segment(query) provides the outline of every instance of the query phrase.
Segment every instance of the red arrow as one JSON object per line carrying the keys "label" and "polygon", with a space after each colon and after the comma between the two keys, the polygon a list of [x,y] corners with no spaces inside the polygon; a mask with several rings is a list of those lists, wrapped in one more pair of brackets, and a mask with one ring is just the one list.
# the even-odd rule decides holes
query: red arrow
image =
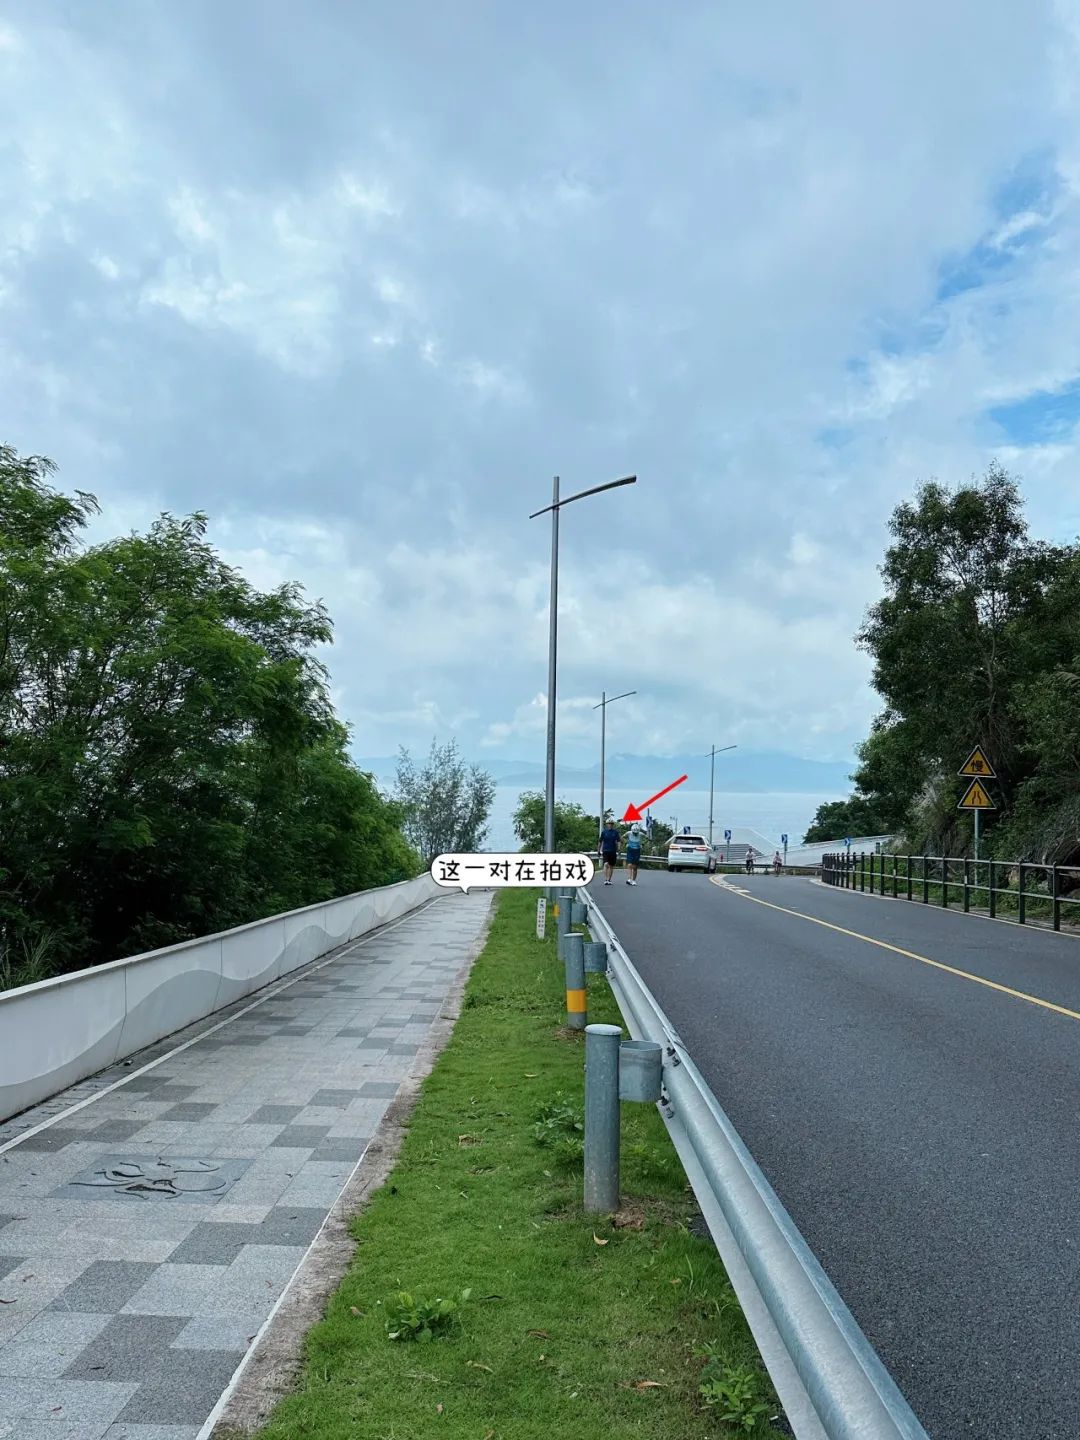
{"label": "red arrow", "polygon": [[623,818],[624,822],[640,821],[642,817],[642,811],[647,810],[658,800],[675,788],[687,780],[688,776],[684,775],[644,802],[641,807],[629,806]]}

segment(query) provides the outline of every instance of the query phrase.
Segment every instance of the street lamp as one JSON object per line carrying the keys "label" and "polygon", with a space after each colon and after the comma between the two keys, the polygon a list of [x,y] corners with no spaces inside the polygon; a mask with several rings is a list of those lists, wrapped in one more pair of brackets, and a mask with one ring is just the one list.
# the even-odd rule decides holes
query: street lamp
{"label": "street lamp", "polygon": [[713,838],[713,813],[715,754],[738,748],[736,744],[718,749],[714,745],[710,752],[711,765],[710,770],[710,797],[708,843],[711,849]]}
{"label": "street lamp", "polygon": [[606,698],[606,692],[602,692],[602,700],[599,705],[592,708],[601,708],[602,714],[600,778],[600,829],[603,830],[605,822],[605,752],[606,730],[606,706],[620,699],[635,695],[637,691],[630,691],[610,698]]}
{"label": "street lamp", "polygon": [[533,513],[529,518],[534,518],[550,511],[552,518],[551,566],[549,613],[549,663],[547,709],[547,754],[545,808],[545,852],[554,853],[555,729],[557,635],[559,512],[563,506],[591,495],[636,482],[637,476],[631,476],[590,488],[560,500],[558,476],[553,479],[553,500],[551,505]]}

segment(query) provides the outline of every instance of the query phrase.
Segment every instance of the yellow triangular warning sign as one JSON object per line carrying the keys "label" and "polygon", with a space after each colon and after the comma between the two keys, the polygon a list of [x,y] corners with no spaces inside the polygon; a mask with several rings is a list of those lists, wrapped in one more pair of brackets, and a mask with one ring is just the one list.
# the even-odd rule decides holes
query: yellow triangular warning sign
{"label": "yellow triangular warning sign", "polygon": [[997,809],[981,781],[977,779],[973,779],[957,808],[974,810],[989,809]]}
{"label": "yellow triangular warning sign", "polygon": [[981,746],[976,746],[971,753],[958,773],[962,776],[979,776],[989,778],[996,778],[996,773],[990,764]]}

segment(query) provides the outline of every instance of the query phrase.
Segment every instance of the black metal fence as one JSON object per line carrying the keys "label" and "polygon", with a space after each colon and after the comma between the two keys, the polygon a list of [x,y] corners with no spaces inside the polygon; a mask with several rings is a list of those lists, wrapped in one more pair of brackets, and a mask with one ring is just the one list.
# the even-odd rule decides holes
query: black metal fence
{"label": "black metal fence", "polygon": [[967,914],[974,904],[993,918],[1010,918],[1021,924],[1049,919],[1054,930],[1061,929],[1062,907],[1080,905],[1080,868],[1047,864],[937,856],[840,852],[822,856],[821,877],[824,883],[873,894],[937,904],[946,909],[957,902]]}

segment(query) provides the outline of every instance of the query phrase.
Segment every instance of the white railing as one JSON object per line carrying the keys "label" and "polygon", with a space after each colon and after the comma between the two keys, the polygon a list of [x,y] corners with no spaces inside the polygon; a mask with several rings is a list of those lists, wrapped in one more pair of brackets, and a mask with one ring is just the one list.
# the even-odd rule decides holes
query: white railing
{"label": "white railing", "polygon": [[0,1120],[4,1120],[153,1043],[211,1014],[441,894],[429,873],[414,879],[273,916],[236,928],[0,993]]}

